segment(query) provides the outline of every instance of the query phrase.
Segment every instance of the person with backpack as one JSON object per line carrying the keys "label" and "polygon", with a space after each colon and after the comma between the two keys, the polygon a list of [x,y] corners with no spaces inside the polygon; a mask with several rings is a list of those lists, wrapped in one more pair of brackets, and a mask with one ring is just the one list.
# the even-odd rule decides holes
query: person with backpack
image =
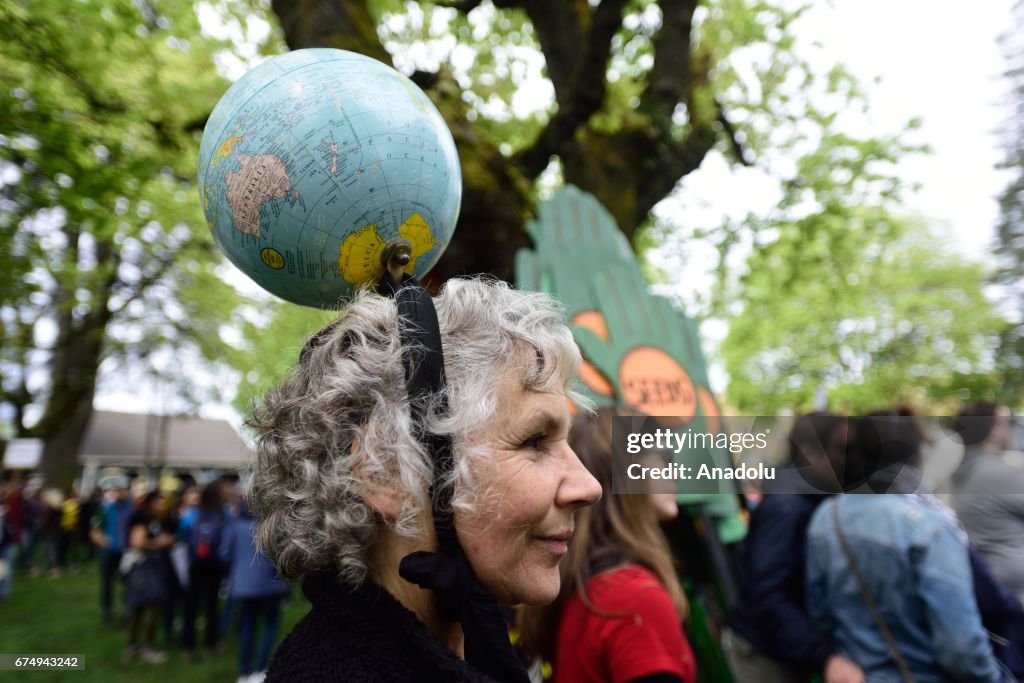
{"label": "person with backpack", "polygon": [[196,622],[198,611],[202,608],[205,624],[205,646],[210,650],[214,649],[219,639],[218,600],[219,588],[225,571],[217,553],[224,526],[225,519],[219,484],[215,482],[206,486],[201,495],[199,510],[189,532],[189,587],[185,597],[185,616],[182,643],[183,650],[191,656],[196,646]]}

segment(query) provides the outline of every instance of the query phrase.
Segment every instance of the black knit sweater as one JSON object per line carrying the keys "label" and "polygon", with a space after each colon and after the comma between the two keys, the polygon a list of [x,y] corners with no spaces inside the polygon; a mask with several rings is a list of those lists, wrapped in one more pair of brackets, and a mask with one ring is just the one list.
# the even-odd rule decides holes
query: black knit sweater
{"label": "black knit sweater", "polygon": [[420,620],[380,586],[368,581],[356,588],[339,584],[331,574],[317,574],[305,578],[302,590],[312,604],[312,609],[294,628],[274,654],[265,683],[346,682],[370,683],[439,682],[494,683],[485,676],[460,659],[430,632]]}

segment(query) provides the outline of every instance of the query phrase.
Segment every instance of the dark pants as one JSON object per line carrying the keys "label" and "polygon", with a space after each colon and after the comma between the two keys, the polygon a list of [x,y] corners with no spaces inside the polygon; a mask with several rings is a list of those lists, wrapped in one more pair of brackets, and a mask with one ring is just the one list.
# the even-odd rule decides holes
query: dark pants
{"label": "dark pants", "polygon": [[23,530],[21,550],[18,560],[18,566],[22,569],[27,571],[31,569],[36,547],[38,543],[40,535],[39,531],[27,530]]}
{"label": "dark pants", "polygon": [[56,565],[57,568],[62,569],[66,567],[73,542],[76,536],[75,531],[62,531],[58,539]]}
{"label": "dark pants", "polygon": [[130,614],[127,627],[128,633],[128,646],[133,647],[144,644],[150,647],[155,647],[157,623],[160,616],[161,607],[160,603],[150,603],[135,607]]}
{"label": "dark pants", "polygon": [[[282,597],[248,598],[240,600],[239,651],[239,668],[241,677],[266,670],[271,652],[278,633],[280,624]],[[264,622],[263,633],[254,658],[253,650],[257,635],[257,622],[262,618]]]}
{"label": "dark pants", "polygon": [[173,567],[167,568],[168,580],[168,593],[162,605],[163,625],[164,641],[167,647],[171,647],[174,641],[175,621],[178,611],[178,605],[184,603],[188,596],[181,586],[175,574]]}
{"label": "dark pants", "polygon": [[101,557],[101,583],[100,602],[103,621],[109,625],[113,622],[113,603],[114,583],[120,579],[119,566],[123,554],[120,550],[116,552],[102,552]]}
{"label": "dark pants", "polygon": [[196,621],[199,609],[203,611],[205,623],[205,645],[212,648],[218,641],[219,634],[218,607],[218,593],[223,571],[218,563],[194,560],[189,570],[190,584],[185,597],[184,629],[182,643],[183,647],[191,649],[196,646]]}

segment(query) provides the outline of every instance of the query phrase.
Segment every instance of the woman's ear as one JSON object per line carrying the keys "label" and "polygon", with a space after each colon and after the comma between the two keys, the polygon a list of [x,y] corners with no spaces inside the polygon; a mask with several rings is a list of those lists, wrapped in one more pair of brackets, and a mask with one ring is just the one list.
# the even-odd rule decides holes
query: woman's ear
{"label": "woman's ear", "polygon": [[395,487],[389,480],[377,473],[370,473],[365,465],[365,458],[358,457],[360,446],[359,438],[353,440],[350,451],[350,455],[356,463],[353,468],[353,475],[360,483],[362,493],[361,497],[364,503],[384,519],[391,520],[397,519],[402,510],[405,497],[399,488]]}
{"label": "woman's ear", "polygon": [[404,497],[396,488],[378,481],[368,480],[363,480],[363,488],[362,499],[364,503],[382,517],[389,520],[396,520],[403,509]]}

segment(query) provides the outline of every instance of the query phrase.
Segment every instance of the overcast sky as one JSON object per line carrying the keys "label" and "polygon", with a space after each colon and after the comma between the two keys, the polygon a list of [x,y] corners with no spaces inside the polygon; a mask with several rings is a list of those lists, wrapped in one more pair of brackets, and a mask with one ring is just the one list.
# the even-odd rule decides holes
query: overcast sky
{"label": "overcast sky", "polygon": [[1002,76],[1006,64],[996,39],[1011,26],[1011,0],[986,0],[960,4],[947,0],[836,0],[833,6],[809,14],[801,28],[802,38],[812,34],[836,60],[845,64],[866,83],[878,75],[882,81],[870,87],[869,99],[874,117],[885,130],[895,130],[911,116],[923,117],[922,140],[933,147],[933,155],[908,160],[902,165],[906,178],[922,183],[922,190],[910,200],[912,206],[933,218],[949,222],[967,250],[980,255],[991,242],[998,211],[995,197],[1007,183],[1007,176],[994,168],[1002,157],[996,133],[1009,113],[1003,104],[1008,87]]}

